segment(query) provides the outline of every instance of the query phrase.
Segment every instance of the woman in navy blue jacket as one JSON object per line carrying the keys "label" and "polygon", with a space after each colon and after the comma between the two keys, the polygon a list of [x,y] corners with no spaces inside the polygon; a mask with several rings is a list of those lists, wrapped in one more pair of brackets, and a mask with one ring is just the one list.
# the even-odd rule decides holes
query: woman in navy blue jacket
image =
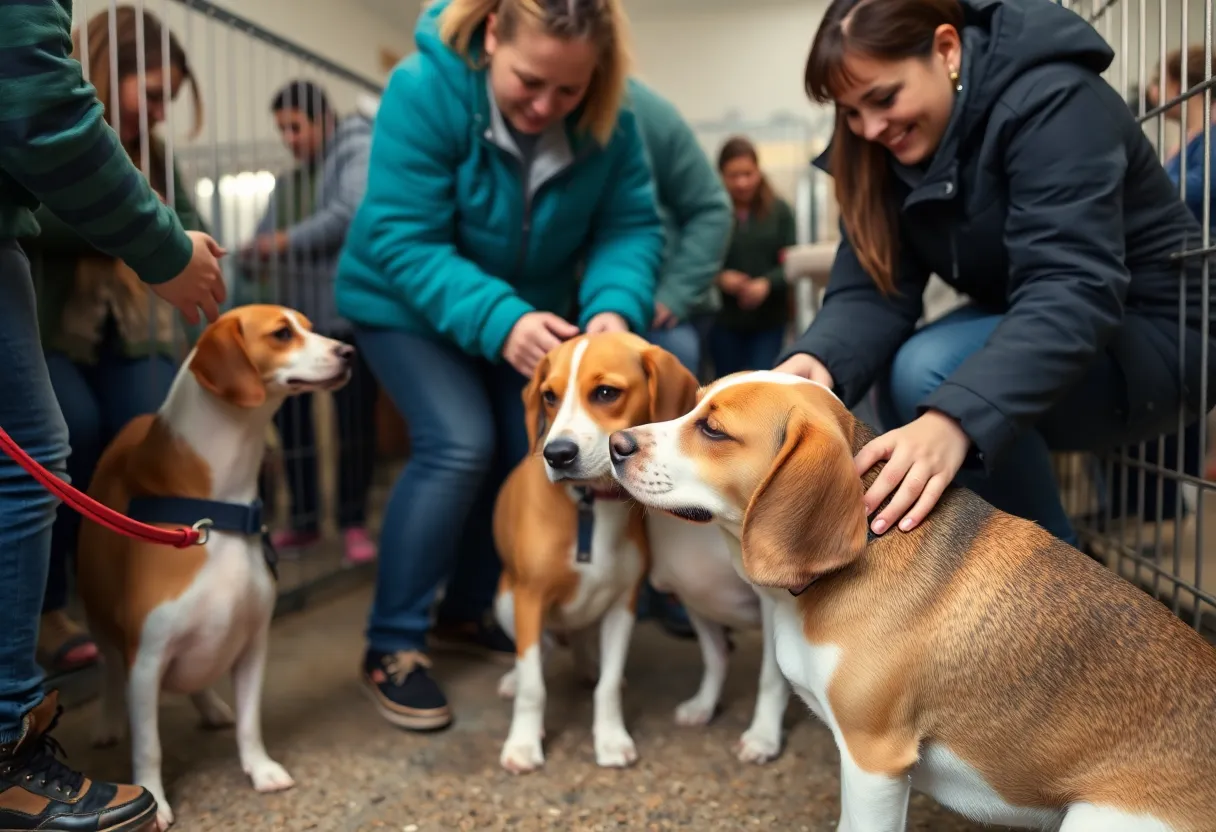
{"label": "woman in navy blue jacket", "polygon": [[[1065,541],[1077,542],[1053,477],[1049,450],[1101,450],[1148,438],[1201,414],[1202,307],[1189,302],[1182,332],[1178,324],[1180,292],[1198,299],[1201,279],[1198,261],[1172,256],[1198,246],[1200,230],[1124,101],[1099,75],[1113,60],[1113,51],[1087,22],[1050,0],[833,0],[819,29],[807,65],[807,90],[818,100],[835,102],[838,120],[831,148],[817,164],[833,174],[844,230],[821,313],[788,354],[780,369],[828,383],[850,407],[878,380],[885,432],[856,455],[859,474],[886,459],[884,471],[864,496],[874,533],[916,527],[956,475],[999,508],[1034,520]],[[917,331],[922,291],[934,272],[970,299],[970,304]]]}

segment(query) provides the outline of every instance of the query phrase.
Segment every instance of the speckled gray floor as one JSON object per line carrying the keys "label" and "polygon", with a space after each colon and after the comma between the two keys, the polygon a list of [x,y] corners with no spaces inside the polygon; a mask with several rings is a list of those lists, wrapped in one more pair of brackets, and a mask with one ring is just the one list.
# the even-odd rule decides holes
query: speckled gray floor
{"label": "speckled gray floor", "polygon": [[[547,768],[533,775],[513,778],[498,767],[498,753],[509,723],[509,705],[494,694],[503,666],[443,652],[435,655],[436,669],[457,709],[457,722],[445,733],[418,736],[391,728],[378,718],[356,680],[369,590],[362,588],[281,620],[275,625],[265,699],[265,730],[269,752],[294,775],[297,788],[274,796],[256,794],[240,771],[232,731],[208,732],[196,728],[197,717],[184,697],[164,700],[161,713],[166,786],[182,832],[395,830],[401,832],[496,829],[629,830],[833,830],[838,811],[837,754],[829,733],[794,701],[789,708],[787,746],[782,758],[764,767],[745,766],[734,759],[730,746],[746,725],[753,699],[759,651],[755,636],[741,635],[725,696],[724,711],[707,729],[679,728],[671,718],[675,706],[695,690],[701,665],[695,644],[675,640],[648,623],[638,627],[627,670],[626,718],[642,759],[629,771],[597,769],[590,744],[590,697],[574,681],[567,655],[558,654],[549,673]],[[104,751],[91,749],[88,739],[96,704],[85,704],[66,713],[58,734],[73,762],[97,778],[129,777],[128,744]],[[977,832],[982,828],[962,821],[922,797],[914,797],[909,829],[937,832]],[[220,692],[231,703],[227,685]]]}

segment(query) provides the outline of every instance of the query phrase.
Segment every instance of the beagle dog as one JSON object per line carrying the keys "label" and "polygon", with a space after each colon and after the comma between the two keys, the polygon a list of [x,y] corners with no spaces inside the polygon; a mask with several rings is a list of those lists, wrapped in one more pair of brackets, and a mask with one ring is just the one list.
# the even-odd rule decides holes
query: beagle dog
{"label": "beagle dog", "polygon": [[785,373],[753,372],[727,376],[705,389],[688,415],[615,433],[610,440],[614,477],[636,500],[690,522],[718,525],[733,547],[736,568],[773,600],[776,661],[796,692],[833,733],[841,756],[841,831],[903,831],[911,788],[972,819],[1010,827],[1077,832],[1212,832],[1216,827],[1216,649],[1150,596],[1032,523],[997,510],[967,489],[950,488],[924,522],[913,531],[870,535],[862,497],[883,466],[857,477],[852,458],[874,435],[825,387]]}
{"label": "beagle dog", "polygon": [[[546,693],[543,676],[544,634],[556,635],[569,643],[580,675],[595,682],[593,731],[596,760],[601,767],[624,767],[637,760],[636,747],[623,722],[620,702],[624,668],[635,619],[637,594],[650,565],[643,507],[624,497],[613,481],[607,439],[614,430],[679,415],[682,405],[695,394],[696,382],[671,354],[628,332],[577,336],[559,345],[543,358],[522,395],[531,454],[512,471],[497,497],[492,530],[504,566],[495,607],[498,623],[516,640],[516,666],[501,679],[500,694],[514,700],[511,727],[501,753],[501,766],[513,773],[529,772],[543,766],[543,719]],[[599,667],[594,644],[598,630]]]}
{"label": "beagle dog", "polygon": [[[261,699],[270,623],[276,598],[272,559],[267,558],[257,483],[269,422],[286,397],[300,392],[338,389],[349,381],[353,347],[312,332],[310,322],[298,312],[278,306],[250,305],[231,309],[206,328],[177,374],[159,412],[135,418],[121,430],[100,458],[88,494],[110,508],[163,528],[197,527],[203,534],[197,545],[182,549],[132,540],[93,523],[82,524],[77,562],[78,588],[90,629],[102,652],[104,671],[100,717],[94,740],[102,746],[117,742],[130,725],[134,779],[158,800],[157,829],[166,830],[175,820],[163,788],[157,702],[162,692],[188,694],[208,727],[235,725],[241,768],[261,793],[289,788],[295,784],[288,772],[268,755],[261,736]],[[228,672],[235,686],[235,714],[212,688]]]}

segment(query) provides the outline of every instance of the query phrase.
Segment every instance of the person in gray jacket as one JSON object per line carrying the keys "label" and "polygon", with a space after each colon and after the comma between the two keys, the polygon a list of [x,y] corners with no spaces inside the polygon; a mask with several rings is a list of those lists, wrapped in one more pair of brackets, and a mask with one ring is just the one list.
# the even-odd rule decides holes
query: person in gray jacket
{"label": "person in gray jacket", "polygon": [[[340,119],[323,89],[311,82],[299,80],[288,83],[274,97],[270,106],[283,141],[297,161],[296,167],[279,176],[252,243],[245,250],[246,288],[260,297],[298,310],[310,319],[315,330],[342,341],[353,342],[351,327],[337,312],[334,294],[334,272],[352,218],[365,192],[374,112],[366,108]],[[365,528],[365,512],[374,459],[376,386],[368,368],[357,354],[351,382],[333,396],[339,430],[338,521],[343,533],[346,559],[357,563],[375,559],[375,546]],[[279,549],[298,549],[318,540],[319,504],[317,460],[305,450],[315,446],[310,393],[287,402],[276,417],[293,504],[291,528],[275,534],[273,543]]]}

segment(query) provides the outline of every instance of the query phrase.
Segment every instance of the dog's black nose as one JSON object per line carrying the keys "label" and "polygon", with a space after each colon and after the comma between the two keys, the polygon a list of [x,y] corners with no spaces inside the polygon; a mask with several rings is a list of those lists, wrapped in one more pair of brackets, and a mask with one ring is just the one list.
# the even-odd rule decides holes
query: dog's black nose
{"label": "dog's black nose", "polygon": [[542,455],[553,469],[563,469],[572,465],[578,457],[578,445],[570,439],[559,438],[551,441],[544,447]]}
{"label": "dog's black nose", "polygon": [[334,347],[334,354],[341,359],[347,360],[352,359],[355,354],[356,350],[354,346],[346,343],[341,343]]}
{"label": "dog's black nose", "polygon": [[610,456],[614,462],[619,462],[631,456],[638,451],[638,445],[632,434],[626,431],[616,431],[610,438]]}

